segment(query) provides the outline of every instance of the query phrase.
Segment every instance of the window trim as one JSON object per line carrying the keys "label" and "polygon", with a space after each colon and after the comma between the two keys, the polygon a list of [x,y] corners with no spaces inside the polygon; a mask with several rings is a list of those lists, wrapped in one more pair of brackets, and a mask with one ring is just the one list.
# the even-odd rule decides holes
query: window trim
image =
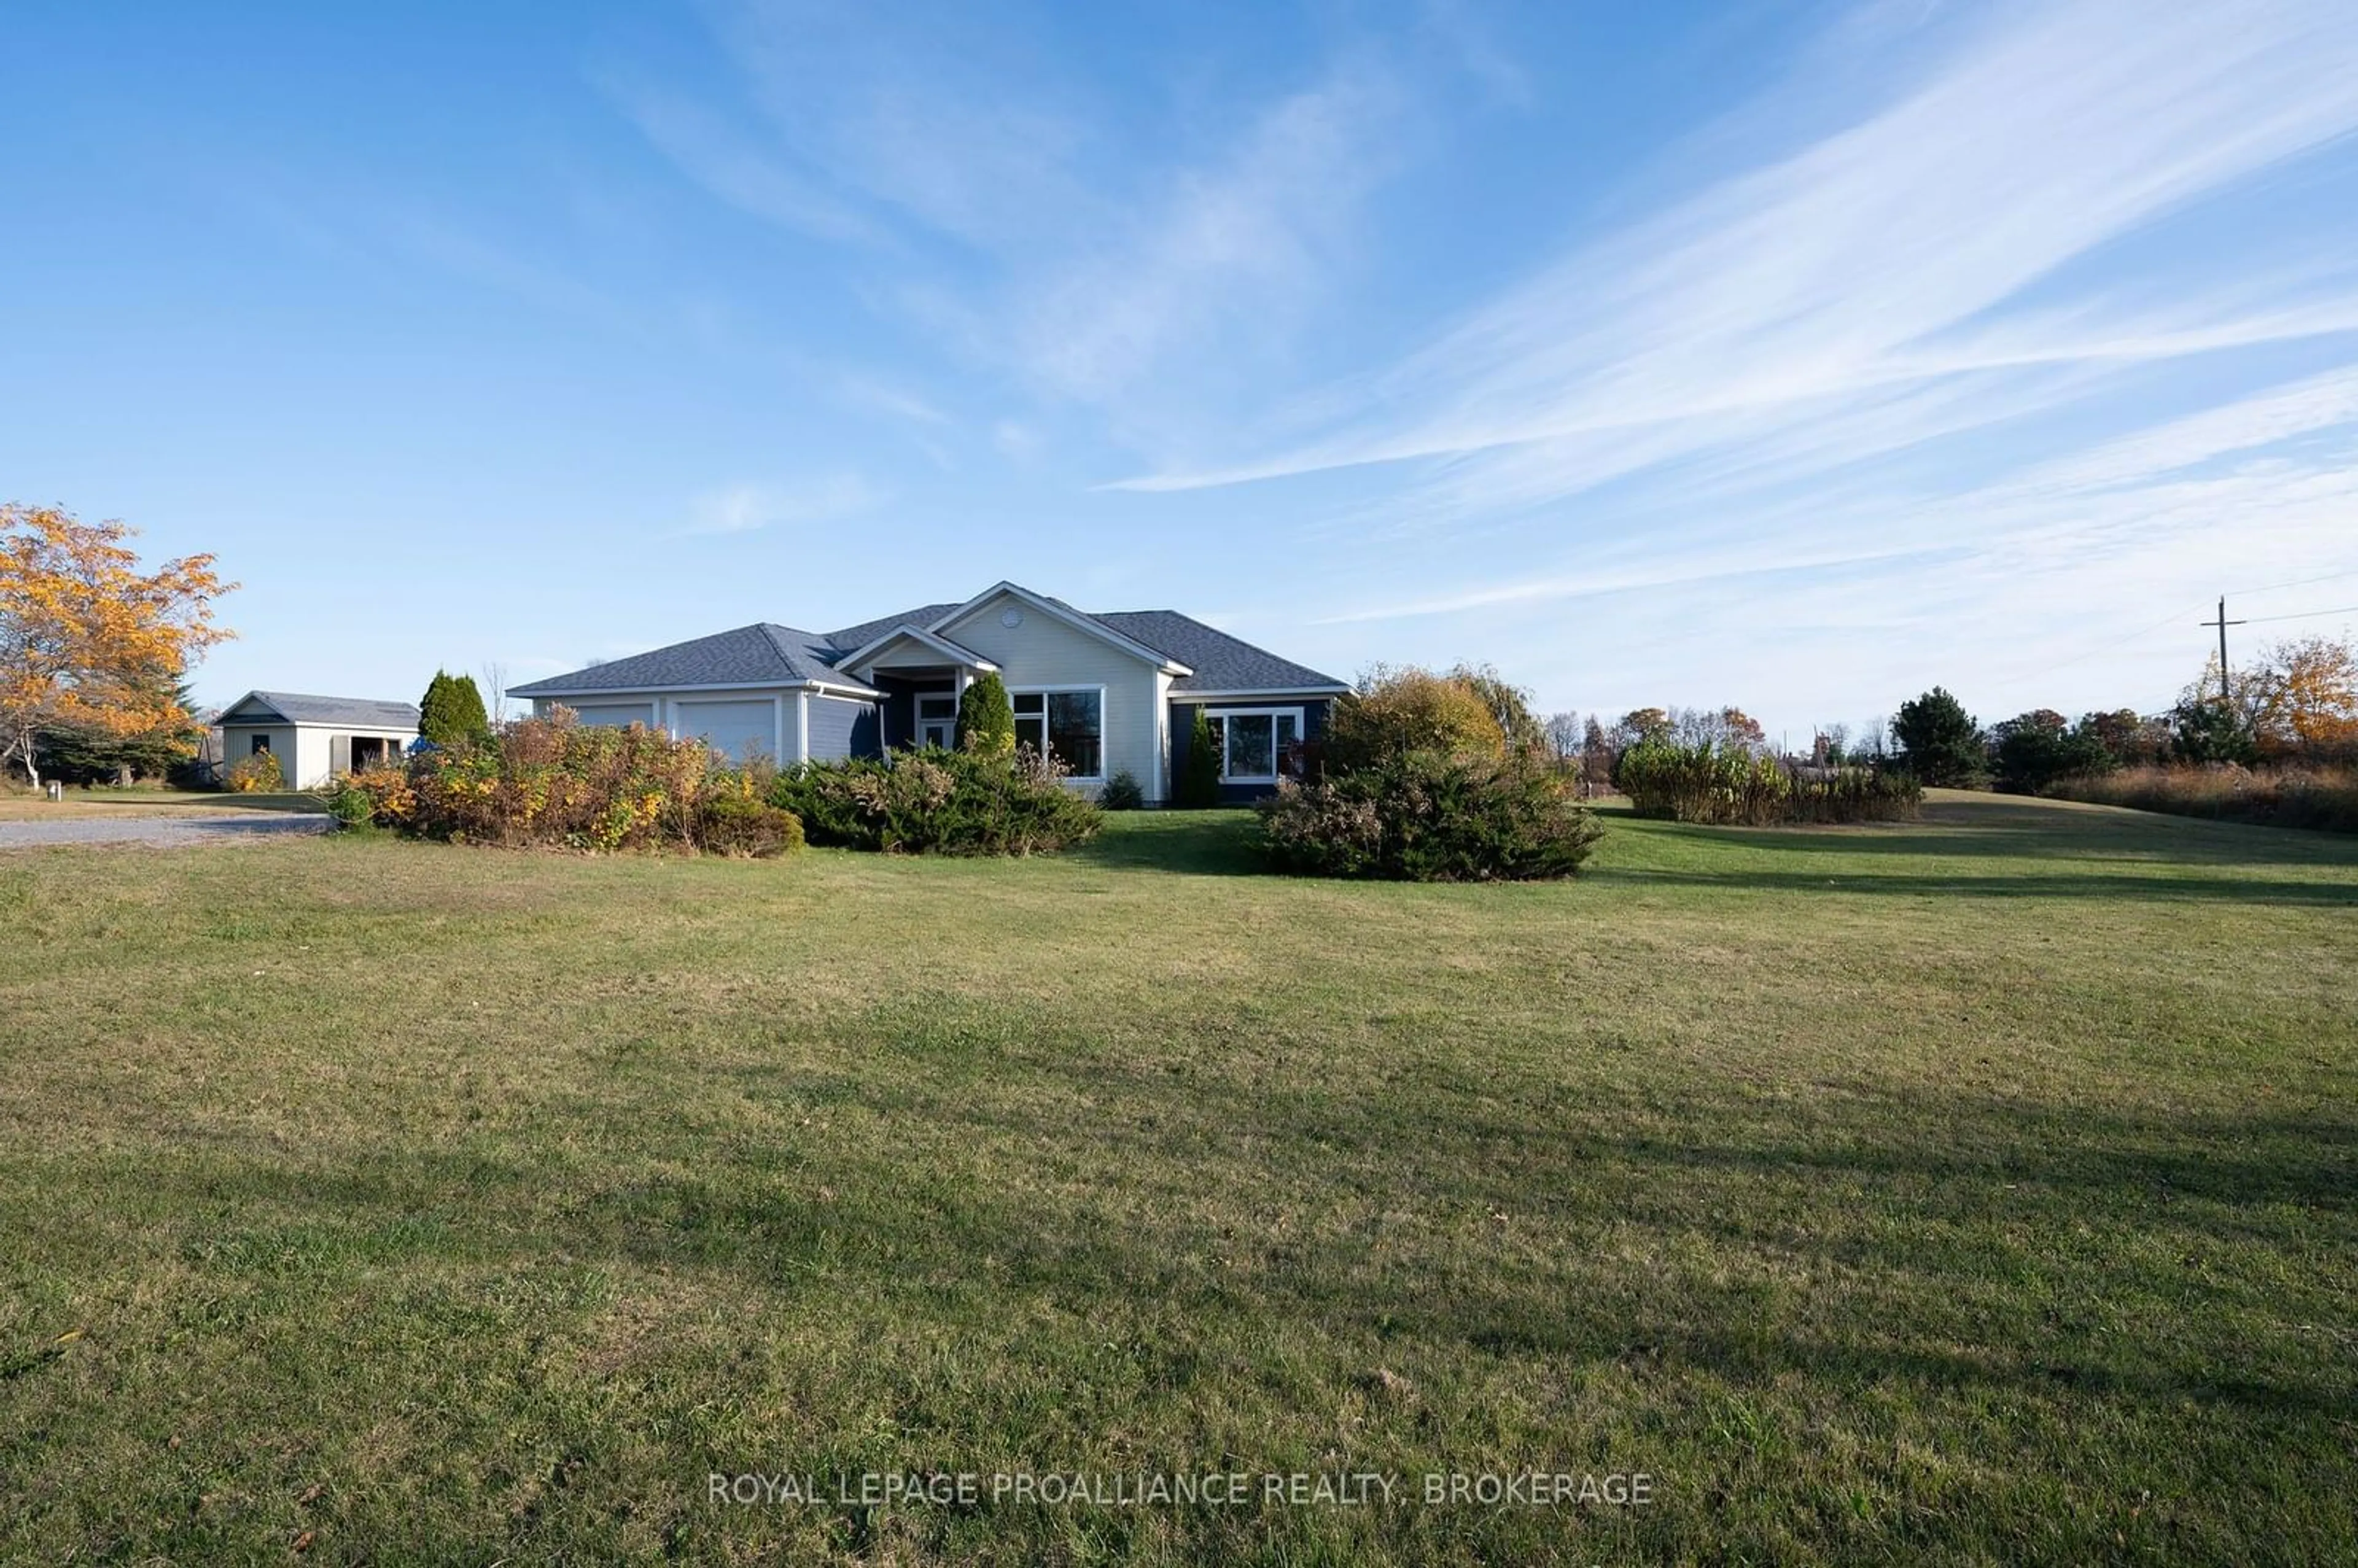
{"label": "window trim", "polygon": [[[1283,705],[1268,707],[1204,707],[1206,719],[1221,720],[1219,782],[1225,784],[1272,784],[1283,778],[1281,767],[1282,749],[1276,742],[1274,719],[1290,716],[1294,721],[1297,745],[1306,741],[1306,710],[1301,706]],[[1269,717],[1272,721],[1272,772],[1266,774],[1233,774],[1228,772],[1228,730],[1226,721],[1234,718]]]}
{"label": "window trim", "polygon": [[1108,767],[1111,744],[1110,727],[1108,717],[1107,687],[1101,684],[1014,685],[1007,689],[1011,705],[1015,697],[1037,695],[1043,697],[1042,711],[1038,716],[1044,742],[1047,737],[1047,697],[1055,694],[1094,693],[1098,701],[1099,752],[1098,772],[1089,774],[1071,773],[1065,775],[1065,782],[1072,784],[1104,784],[1109,777]]}

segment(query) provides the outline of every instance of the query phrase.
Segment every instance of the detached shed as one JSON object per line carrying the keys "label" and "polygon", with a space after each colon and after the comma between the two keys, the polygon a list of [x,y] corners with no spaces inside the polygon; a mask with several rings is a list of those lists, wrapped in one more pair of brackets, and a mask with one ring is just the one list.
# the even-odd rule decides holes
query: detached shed
{"label": "detached shed", "polygon": [[222,735],[221,766],[233,766],[251,756],[265,752],[277,758],[291,788],[311,788],[334,775],[395,760],[418,735],[419,708],[407,703],[256,690],[225,708],[215,723]]}

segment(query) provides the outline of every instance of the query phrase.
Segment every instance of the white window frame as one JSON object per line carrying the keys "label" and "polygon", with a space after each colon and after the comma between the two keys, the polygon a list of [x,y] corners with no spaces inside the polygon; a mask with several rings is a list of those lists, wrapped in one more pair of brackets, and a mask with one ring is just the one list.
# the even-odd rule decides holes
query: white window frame
{"label": "white window frame", "polygon": [[1107,688],[1104,685],[1061,685],[1010,687],[1009,691],[1010,701],[1020,696],[1040,695],[1043,699],[1043,710],[1040,715],[1044,742],[1047,736],[1047,698],[1055,694],[1092,693],[1098,697],[1099,717],[1099,770],[1090,774],[1072,773],[1065,775],[1066,782],[1077,784],[1103,784],[1109,775],[1107,771],[1111,746],[1111,738],[1106,697]]}
{"label": "white window frame", "polygon": [[943,750],[957,750],[957,724],[958,717],[959,693],[956,686],[943,686],[936,687],[913,689],[911,708],[913,723],[912,749],[923,749],[926,725],[945,723],[943,719],[926,719],[922,711],[925,700],[947,700],[951,707],[946,721],[950,727],[948,741]]}
{"label": "white window frame", "polygon": [[[1204,708],[1206,719],[1220,721],[1220,783],[1248,784],[1276,784],[1282,775],[1278,770],[1282,750],[1276,742],[1274,719],[1290,716],[1294,721],[1297,745],[1306,740],[1305,708],[1295,706],[1243,708],[1219,707]],[[1228,721],[1232,719],[1267,717],[1272,720],[1272,773],[1254,775],[1233,774],[1228,772]]]}

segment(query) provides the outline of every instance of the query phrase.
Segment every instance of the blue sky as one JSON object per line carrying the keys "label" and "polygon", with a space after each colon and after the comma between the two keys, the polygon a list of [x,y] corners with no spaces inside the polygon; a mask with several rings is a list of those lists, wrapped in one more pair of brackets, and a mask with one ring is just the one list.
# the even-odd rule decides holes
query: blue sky
{"label": "blue sky", "polygon": [[[1179,608],[1346,676],[1370,661],[1492,660],[1552,708],[1737,703],[1786,732],[1877,715],[1937,680],[1981,713],[2166,703],[2201,667],[2211,598],[2255,618],[2358,603],[2358,20],[2347,0],[2259,5],[1241,5],[824,6],[727,2],[692,7],[13,5],[0,28],[0,495],[132,522],[157,554],[212,550],[243,586],[198,686],[213,701],[258,687],[411,697],[438,664],[525,678],[761,619],[824,629],[1013,579],[1092,609]],[[2342,630],[2331,617],[2257,624],[2238,634]]]}

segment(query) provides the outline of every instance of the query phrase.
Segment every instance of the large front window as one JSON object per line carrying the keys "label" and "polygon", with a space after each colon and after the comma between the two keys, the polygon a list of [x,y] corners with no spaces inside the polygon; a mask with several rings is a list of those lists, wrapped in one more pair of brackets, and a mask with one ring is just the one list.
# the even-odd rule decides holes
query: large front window
{"label": "large front window", "polygon": [[1251,784],[1273,783],[1282,774],[1291,776],[1296,766],[1295,750],[1302,738],[1303,716],[1300,708],[1231,710],[1208,716],[1214,742],[1222,758],[1221,777],[1223,783]]}
{"label": "large front window", "polygon": [[1093,780],[1103,778],[1102,687],[1017,691],[1011,693],[1017,743],[1060,761],[1076,779]]}

